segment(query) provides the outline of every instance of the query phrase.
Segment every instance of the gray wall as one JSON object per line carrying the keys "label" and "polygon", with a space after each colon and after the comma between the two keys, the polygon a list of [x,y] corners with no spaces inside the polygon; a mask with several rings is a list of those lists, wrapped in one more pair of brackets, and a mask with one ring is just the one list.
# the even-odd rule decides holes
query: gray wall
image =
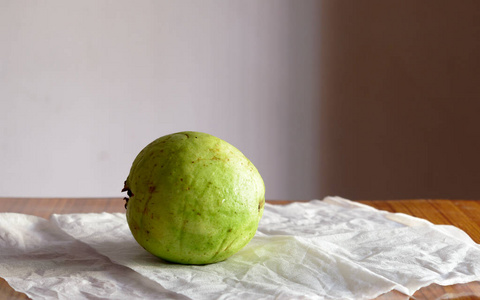
{"label": "gray wall", "polygon": [[319,1],[226,1],[220,0],[184,1],[66,1],[58,0],[36,1],[0,1],[0,141],[0,196],[79,197],[123,196],[120,192],[134,157],[149,142],[162,135],[183,130],[196,130],[211,133],[230,142],[245,153],[255,164],[264,178],[269,199],[306,199],[319,197],[318,117],[319,113]]}

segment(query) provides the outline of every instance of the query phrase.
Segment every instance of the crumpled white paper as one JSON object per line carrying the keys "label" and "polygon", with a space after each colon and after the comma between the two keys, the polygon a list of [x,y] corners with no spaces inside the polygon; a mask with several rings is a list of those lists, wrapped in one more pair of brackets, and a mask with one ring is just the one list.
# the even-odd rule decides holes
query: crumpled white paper
{"label": "crumpled white paper", "polygon": [[392,214],[337,197],[328,197],[322,201],[315,200],[307,203],[295,203],[285,206],[267,205],[256,236],[245,248],[224,262],[202,266],[189,266],[167,263],[149,254],[134,241],[123,214],[77,214],[53,215],[49,221],[37,217],[6,213],[0,214],[0,275],[15,289],[35,299],[89,299],[93,298],[130,299],[239,299],[369,299],[394,289],[411,296],[417,290],[432,283],[447,285],[480,280],[480,246],[472,241],[464,232],[453,226],[434,225],[424,220],[401,214]]}
{"label": "crumpled white paper", "polygon": [[18,291],[25,293],[31,298],[36,299],[119,299],[174,299],[177,295],[164,289],[160,286],[128,268],[111,262],[107,257],[99,254],[89,246],[71,237],[47,220],[38,217],[13,213],[1,213],[0,218],[0,276],[7,280],[11,287]]}

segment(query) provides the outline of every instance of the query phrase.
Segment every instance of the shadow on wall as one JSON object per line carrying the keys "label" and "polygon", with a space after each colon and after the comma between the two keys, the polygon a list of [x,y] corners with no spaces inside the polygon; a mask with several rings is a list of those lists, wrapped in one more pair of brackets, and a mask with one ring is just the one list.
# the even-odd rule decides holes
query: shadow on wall
{"label": "shadow on wall", "polygon": [[478,120],[480,109],[480,1],[384,1],[380,0],[354,1],[322,1],[321,29],[322,33],[321,124],[321,192],[326,195],[338,195],[353,199],[445,198],[480,199],[480,124]]}

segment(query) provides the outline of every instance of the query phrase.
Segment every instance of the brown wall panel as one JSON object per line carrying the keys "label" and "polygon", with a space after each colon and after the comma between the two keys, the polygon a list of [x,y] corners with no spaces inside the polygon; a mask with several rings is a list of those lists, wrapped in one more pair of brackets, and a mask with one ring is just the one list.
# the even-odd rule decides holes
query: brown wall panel
{"label": "brown wall panel", "polygon": [[344,196],[353,199],[438,198],[480,199],[480,1],[340,1],[322,1],[321,24],[322,37],[321,126],[321,189],[323,194]]}

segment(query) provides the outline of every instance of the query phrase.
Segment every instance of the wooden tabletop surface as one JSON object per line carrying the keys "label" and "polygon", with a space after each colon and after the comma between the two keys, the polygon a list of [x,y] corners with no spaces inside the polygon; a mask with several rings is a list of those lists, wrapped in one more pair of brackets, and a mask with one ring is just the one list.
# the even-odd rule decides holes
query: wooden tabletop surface
{"label": "wooden tabletop surface", "polygon": [[[446,224],[453,225],[465,231],[476,243],[480,243],[480,201],[466,200],[436,200],[417,199],[413,200],[358,201],[378,209],[393,212],[399,212],[426,219],[436,224]],[[34,215],[47,218],[53,213],[76,213],[99,212],[124,212],[124,201],[119,198],[0,198],[0,212],[14,212]],[[411,298],[395,291],[384,294],[376,299],[476,299],[480,299],[480,281],[449,286],[441,286],[434,284],[419,290]],[[4,279],[0,278],[0,299],[28,299],[25,294],[14,291]],[[274,204],[287,204],[294,201],[267,201]]]}

